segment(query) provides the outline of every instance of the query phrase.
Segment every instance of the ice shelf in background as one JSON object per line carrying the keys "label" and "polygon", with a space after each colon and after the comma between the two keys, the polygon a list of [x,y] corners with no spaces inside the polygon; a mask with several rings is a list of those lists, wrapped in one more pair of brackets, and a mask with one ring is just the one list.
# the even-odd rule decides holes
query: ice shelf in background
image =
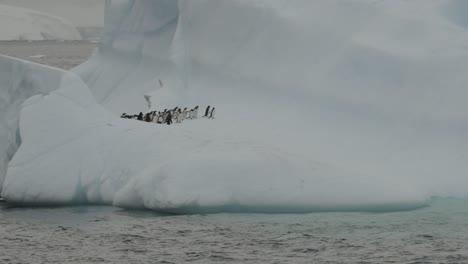
{"label": "ice shelf in background", "polygon": [[81,40],[81,36],[75,26],[65,19],[48,14],[24,8],[0,4],[0,40],[26,40],[30,41],[35,40]]}

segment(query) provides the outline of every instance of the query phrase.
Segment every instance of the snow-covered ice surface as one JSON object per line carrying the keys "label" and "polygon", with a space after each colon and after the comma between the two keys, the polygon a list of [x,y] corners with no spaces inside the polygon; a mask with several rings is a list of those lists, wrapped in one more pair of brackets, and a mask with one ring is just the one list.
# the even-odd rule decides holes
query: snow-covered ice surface
{"label": "snow-covered ice surface", "polygon": [[63,18],[54,16],[49,14],[24,8],[0,4],[0,40],[80,40],[81,36],[77,29],[70,22]]}
{"label": "snow-covered ice surface", "polygon": [[[396,0],[386,1],[357,0],[285,1],[205,0],[197,1],[107,1],[105,30],[101,45],[90,60],[62,78],[60,89],[48,95],[29,98],[21,107],[20,134],[22,145],[10,162],[2,194],[8,201],[17,203],[88,204],[109,204],[130,208],[144,208],[173,212],[251,211],[258,212],[305,212],[329,210],[398,210],[415,208],[426,204],[432,195],[466,196],[468,160],[466,89],[468,63],[467,30],[459,14],[466,5],[459,1]],[[119,114],[145,110],[145,95],[151,96],[152,106],[161,109],[177,106],[215,105],[218,119],[189,121],[177,126],[160,126],[118,119]]]}

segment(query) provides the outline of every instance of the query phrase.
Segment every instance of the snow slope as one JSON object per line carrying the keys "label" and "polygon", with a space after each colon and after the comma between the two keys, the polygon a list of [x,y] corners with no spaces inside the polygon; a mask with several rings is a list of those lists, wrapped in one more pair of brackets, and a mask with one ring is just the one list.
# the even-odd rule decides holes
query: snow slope
{"label": "snow slope", "polygon": [[[176,212],[254,211],[259,212],[306,212],[320,210],[404,209],[423,205],[431,195],[467,196],[468,160],[466,88],[468,64],[467,31],[459,17],[466,5],[457,0],[392,0],[384,1],[362,0],[347,1],[333,0],[306,1],[258,0],[203,0],[197,1],[142,0],[138,1],[107,1],[103,43],[90,60],[73,71],[84,80],[84,84],[76,76],[64,79],[60,89],[48,96],[30,98],[22,109],[20,126],[22,145],[10,163],[2,194],[8,201],[23,203],[101,203],[132,208],[139,207]],[[151,96],[152,106],[157,110],[177,106],[216,105],[218,115],[216,120],[199,120],[169,127],[116,119],[123,112],[138,112],[146,109],[145,95]]]}
{"label": "snow slope", "polygon": [[44,13],[23,8],[0,4],[0,40],[80,40],[81,38],[80,34],[72,24],[63,18],[57,17]]}

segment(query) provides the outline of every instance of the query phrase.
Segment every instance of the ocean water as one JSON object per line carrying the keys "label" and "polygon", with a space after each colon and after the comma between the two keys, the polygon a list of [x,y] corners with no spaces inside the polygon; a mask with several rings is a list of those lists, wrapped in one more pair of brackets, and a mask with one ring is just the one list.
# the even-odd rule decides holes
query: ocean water
{"label": "ocean water", "polygon": [[317,213],[292,215],[258,214],[170,215],[166,215],[148,211],[130,211],[109,207],[17,208],[4,203],[0,205],[0,263],[211,263],[468,263],[468,199],[433,199],[430,206],[412,211],[385,213]]}

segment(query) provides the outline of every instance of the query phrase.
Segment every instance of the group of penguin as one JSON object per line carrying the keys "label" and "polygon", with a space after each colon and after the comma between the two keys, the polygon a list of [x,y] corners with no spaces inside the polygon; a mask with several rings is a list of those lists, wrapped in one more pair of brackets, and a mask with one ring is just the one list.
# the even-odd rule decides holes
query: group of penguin
{"label": "group of penguin", "polygon": [[[129,115],[125,113],[122,114],[121,118],[127,119],[131,119],[153,123],[164,124],[170,125],[173,123],[182,123],[186,119],[198,119],[198,114],[199,106],[197,106],[189,111],[188,108],[182,109],[178,107],[171,110],[166,109],[162,112],[158,111],[154,111],[144,114],[141,112],[137,115]],[[215,118],[215,107],[208,106],[205,111],[205,115],[202,117],[213,119]]]}

